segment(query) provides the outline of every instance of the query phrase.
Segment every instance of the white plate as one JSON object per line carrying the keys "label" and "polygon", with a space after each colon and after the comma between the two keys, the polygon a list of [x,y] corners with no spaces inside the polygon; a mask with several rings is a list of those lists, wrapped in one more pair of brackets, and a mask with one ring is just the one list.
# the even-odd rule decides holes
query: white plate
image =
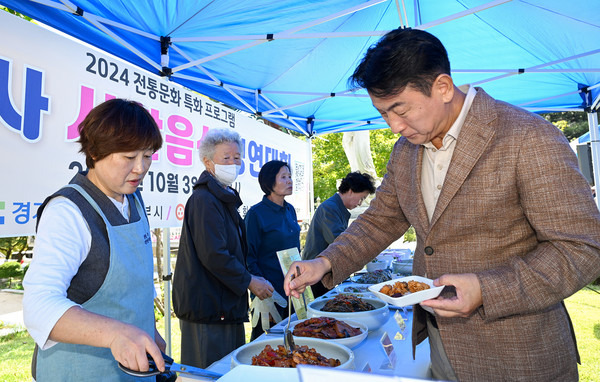
{"label": "white plate", "polygon": [[[335,358],[340,360],[341,364],[338,368],[354,370],[354,353],[346,346],[321,339],[302,337],[296,337],[294,341],[296,345],[300,346],[305,345],[316,350],[320,354],[328,358]],[[232,353],[231,364],[232,369],[239,365],[252,365],[252,357],[257,355],[264,349],[267,344],[276,349],[278,345],[283,345],[283,336],[275,338],[271,338],[262,340],[255,340],[240,347]],[[264,366],[255,366],[258,367],[266,367]]]}
{"label": "white plate", "polygon": [[[413,276],[409,276],[395,279],[377,284],[369,286],[369,290],[373,293],[380,299],[390,304],[398,307],[402,307],[417,304],[426,300],[436,298],[441,292],[444,286],[434,287],[433,284],[433,280],[419,276]],[[392,297],[380,292],[380,289],[385,285],[392,285],[396,282],[402,281],[407,282],[412,280],[420,282],[430,285],[430,289],[413,293],[407,294],[401,297]]]}
{"label": "white plate", "polygon": [[[324,341],[332,342],[340,344],[348,347],[349,348],[353,348],[360,344],[368,335],[368,327],[364,324],[356,321],[346,320],[337,320],[344,322],[352,327],[361,329],[361,334],[352,337],[331,339],[321,339]],[[298,324],[307,320],[299,320],[290,322],[290,329],[293,333],[293,328]],[[294,338],[314,338],[312,337],[302,337],[294,336]]]}

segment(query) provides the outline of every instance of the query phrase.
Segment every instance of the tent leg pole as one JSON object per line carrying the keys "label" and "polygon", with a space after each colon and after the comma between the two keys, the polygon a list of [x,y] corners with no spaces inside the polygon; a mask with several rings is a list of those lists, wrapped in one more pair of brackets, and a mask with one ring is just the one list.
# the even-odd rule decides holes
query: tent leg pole
{"label": "tent leg pole", "polygon": [[314,185],[313,174],[314,174],[313,170],[312,149],[312,137],[307,140],[307,153],[308,153],[307,157],[309,162],[308,171],[308,185],[309,183],[308,192],[308,211],[309,213],[308,220],[309,225],[314,214]]}
{"label": "tent leg pole", "polygon": [[596,204],[600,210],[600,195],[597,194],[600,192],[600,141],[598,123],[598,116],[597,112],[589,112],[588,115],[588,119],[590,135],[590,142],[592,158],[594,183],[596,191]]}
{"label": "tent leg pole", "polygon": [[163,231],[163,268],[164,272],[163,273],[167,279],[163,281],[164,283],[164,307],[165,311],[164,315],[165,323],[165,333],[164,337],[166,344],[166,354],[172,355],[171,336],[171,292],[170,288],[171,284],[170,278],[171,274],[170,243],[170,228],[165,228]]}

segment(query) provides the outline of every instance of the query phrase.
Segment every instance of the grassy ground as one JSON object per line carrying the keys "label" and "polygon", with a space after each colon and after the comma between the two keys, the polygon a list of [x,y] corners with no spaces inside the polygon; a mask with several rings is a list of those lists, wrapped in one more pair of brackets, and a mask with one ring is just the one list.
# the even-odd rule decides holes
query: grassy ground
{"label": "grassy ground", "polygon": [[600,375],[600,285],[593,286],[594,291],[586,288],[580,291],[566,300],[565,303],[571,317],[575,331],[579,350],[581,358],[581,364],[579,368],[580,382],[598,382]]}
{"label": "grassy ground", "polygon": [[[19,332],[0,337],[0,381],[5,382],[20,382],[32,380],[30,371],[31,357],[34,347],[34,343],[32,339],[26,331]],[[2,326],[0,322],[0,327]]]}
{"label": "grassy ground", "polygon": [[[572,319],[575,330],[582,363],[579,368],[580,380],[584,382],[596,382],[600,373],[600,286],[593,286],[594,290],[584,289],[580,291],[566,300],[566,305]],[[0,382],[22,382],[31,380],[30,371],[31,354],[34,346],[32,339],[25,331],[0,337]],[[180,337],[179,324],[177,319],[173,318],[171,323],[172,343],[172,357],[177,361],[181,360],[179,351]],[[164,334],[164,318],[157,323],[160,332]],[[249,325],[246,325],[247,343],[249,339],[250,331]],[[0,321],[0,330],[3,325]]]}

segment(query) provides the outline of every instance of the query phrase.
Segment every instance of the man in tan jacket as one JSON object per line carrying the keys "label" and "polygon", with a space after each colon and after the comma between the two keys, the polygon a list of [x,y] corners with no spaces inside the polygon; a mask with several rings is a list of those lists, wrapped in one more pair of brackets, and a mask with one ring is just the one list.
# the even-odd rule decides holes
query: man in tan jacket
{"label": "man in tan jacket", "polygon": [[[413,274],[435,279],[435,285],[450,285],[455,288],[456,296],[425,301],[414,307],[413,347],[428,337],[431,345],[432,372],[435,379],[470,381],[572,381],[578,379],[577,363],[579,358],[571,323],[563,301],[600,275],[600,214],[592,198],[589,186],[579,171],[575,155],[559,130],[538,116],[492,98],[479,88],[470,87],[464,93],[453,84],[446,49],[436,37],[422,30],[399,29],[389,33],[368,51],[351,78],[354,83],[368,90],[373,104],[394,132],[402,135],[396,143],[387,166],[387,173],[369,208],[316,259],[297,263],[303,274],[291,282],[288,274],[285,280],[286,292],[294,295],[321,279],[325,286],[333,287],[361,268],[402,235],[412,224],[417,235]],[[421,306],[431,307],[435,314],[427,313]]]}

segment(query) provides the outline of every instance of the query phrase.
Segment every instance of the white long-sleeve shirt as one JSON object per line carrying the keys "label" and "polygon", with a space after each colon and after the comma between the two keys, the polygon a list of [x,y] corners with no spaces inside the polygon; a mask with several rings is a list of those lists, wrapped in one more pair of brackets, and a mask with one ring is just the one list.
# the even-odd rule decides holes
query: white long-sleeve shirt
{"label": "white long-sleeve shirt", "polygon": [[[47,205],[39,222],[33,253],[33,258],[23,282],[25,292],[23,300],[23,312],[25,324],[31,336],[42,350],[50,348],[56,343],[48,338],[52,329],[65,312],[73,306],[80,306],[67,298],[67,291],[73,278],[88,255],[91,245],[91,231],[80,210],[74,203],[65,197],[59,196],[51,200]],[[129,205],[127,196],[123,198],[123,203],[109,197],[109,198],[128,222],[129,220]]]}

